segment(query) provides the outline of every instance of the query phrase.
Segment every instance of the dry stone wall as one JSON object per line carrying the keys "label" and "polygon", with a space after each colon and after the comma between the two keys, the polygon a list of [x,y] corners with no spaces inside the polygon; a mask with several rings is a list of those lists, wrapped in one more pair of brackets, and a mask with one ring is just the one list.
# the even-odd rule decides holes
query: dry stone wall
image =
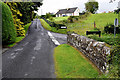
{"label": "dry stone wall", "polygon": [[105,73],[107,70],[107,69],[109,66],[108,62],[108,58],[107,58],[110,54],[110,48],[106,47],[104,42],[99,42],[92,39],[86,38],[88,37],[77,35],[79,34],[72,33],[68,33],[67,38],[67,40],[68,44],[69,44],[75,47],[80,51],[88,58],[90,59],[88,60],[91,60],[100,70],[100,71]]}

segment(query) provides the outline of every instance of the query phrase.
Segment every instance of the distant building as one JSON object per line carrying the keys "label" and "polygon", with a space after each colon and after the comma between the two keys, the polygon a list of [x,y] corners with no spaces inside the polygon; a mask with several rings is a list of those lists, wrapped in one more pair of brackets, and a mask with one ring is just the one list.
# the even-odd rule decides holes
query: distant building
{"label": "distant building", "polygon": [[63,9],[59,10],[56,14],[56,18],[57,17],[70,16],[79,16],[79,12],[80,12],[78,7],[74,7],[76,8],[71,8]]}

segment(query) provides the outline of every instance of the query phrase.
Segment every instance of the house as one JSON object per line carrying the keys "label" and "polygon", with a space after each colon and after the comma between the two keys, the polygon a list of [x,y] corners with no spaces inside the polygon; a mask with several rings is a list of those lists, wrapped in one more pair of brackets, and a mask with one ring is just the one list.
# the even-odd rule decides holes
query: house
{"label": "house", "polygon": [[79,16],[79,12],[80,12],[78,7],[74,7],[76,8],[71,8],[63,9],[59,10],[56,14],[56,18],[57,17],[70,16]]}

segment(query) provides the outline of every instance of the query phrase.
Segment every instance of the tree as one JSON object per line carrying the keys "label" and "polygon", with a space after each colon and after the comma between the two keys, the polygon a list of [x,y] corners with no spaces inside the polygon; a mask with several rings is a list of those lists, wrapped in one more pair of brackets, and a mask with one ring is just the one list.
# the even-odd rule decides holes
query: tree
{"label": "tree", "polygon": [[115,10],[114,9],[114,13],[119,14],[120,10],[120,8],[119,8]]}
{"label": "tree", "polygon": [[49,13],[46,13],[45,18],[47,19],[52,17],[53,16]]}
{"label": "tree", "polygon": [[117,0],[115,0],[110,0],[109,4],[110,3],[114,3],[112,2]]}
{"label": "tree", "polygon": [[31,20],[33,20],[33,17],[34,19],[35,15],[34,11],[38,11],[38,7],[39,7],[43,4],[40,2],[18,2],[17,5],[18,3],[18,8],[19,10],[22,14],[22,16],[18,16],[19,19],[20,17],[20,20],[26,24],[29,22],[31,22]]}
{"label": "tree", "polygon": [[95,14],[96,10],[97,11],[99,7],[98,5],[99,5],[97,1],[93,0],[90,0],[86,3],[85,4],[86,11],[90,12],[94,14]]}

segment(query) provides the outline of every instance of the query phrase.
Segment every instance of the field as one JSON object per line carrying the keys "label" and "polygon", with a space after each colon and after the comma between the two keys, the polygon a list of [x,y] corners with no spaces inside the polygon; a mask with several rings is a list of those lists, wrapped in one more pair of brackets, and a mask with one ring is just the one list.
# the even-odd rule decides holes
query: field
{"label": "field", "polygon": [[[111,24],[114,24],[114,20],[115,20],[115,18],[118,18],[118,15],[113,13],[101,13],[101,14],[91,14],[87,17],[82,19],[80,18],[78,21],[77,20],[72,23],[67,22],[66,25],[68,29],[67,29],[67,31],[70,31],[73,32],[74,31],[76,33],[80,35],[86,36],[86,31],[91,31],[94,30],[94,21],[95,21],[96,25],[97,28],[99,29],[100,31],[102,31],[101,37],[98,36],[98,35],[89,35],[89,36],[87,36],[87,37],[94,39],[94,40],[101,41],[101,42],[104,42],[108,44],[106,46],[111,48],[111,55],[113,55],[111,56],[111,62],[110,65],[112,65],[110,66],[109,74],[106,75],[103,75],[101,77],[115,78],[115,77],[120,77],[118,76],[119,74],[118,70],[119,70],[119,53],[120,53],[120,34],[116,34],[116,36],[114,37],[114,34],[108,34],[104,32],[104,28],[106,25],[111,23]],[[58,59],[58,61],[56,61],[57,62],[56,64],[58,64],[59,63],[59,65],[56,65],[58,67],[56,68],[57,70],[56,70],[58,75],[58,77],[74,77],[74,74],[79,75],[77,77],[86,77],[86,76],[89,77],[88,75],[85,75],[84,76],[83,75],[81,76],[82,73],[84,73],[84,71],[81,73],[81,72],[79,72],[79,70],[78,70],[78,73],[80,73],[80,74],[77,74],[75,70],[74,74],[70,74],[70,75],[65,75],[68,74],[67,71],[69,71],[69,70],[67,70],[67,68],[65,68],[65,70],[64,69],[63,66],[60,65],[64,65],[64,63],[66,61],[66,63],[68,63],[68,66],[67,67],[73,66],[75,62],[77,62],[76,60],[73,64],[72,61],[73,61],[73,58],[72,61],[70,60],[72,57],[69,57],[70,55],[73,55],[71,54],[72,51],[69,52],[69,51],[68,52],[64,50],[69,50],[69,49],[63,49],[64,51],[63,52],[61,47],[58,47],[56,50],[58,50],[59,51],[59,49],[61,49],[61,52],[59,53],[59,52],[57,53],[57,52],[54,52],[60,56],[63,59],[65,59],[63,61]],[[63,21],[58,20],[57,23],[62,23]],[[59,54],[63,54],[65,56],[59,55]],[[80,67],[80,65],[79,65],[80,63],[78,65],[77,67]],[[95,77],[94,75],[91,74],[92,75],[92,77],[94,76]],[[69,63],[69,61],[71,61],[71,63]],[[62,74],[62,73],[66,73],[66,74]],[[70,59],[66,58],[69,57]],[[69,53],[69,55],[66,54]],[[68,62],[66,60],[69,60]],[[80,60],[77,61],[80,62]],[[64,53],[64,51],[66,52]],[[85,72],[86,74],[87,72]],[[58,49],[58,48],[60,48]],[[66,57],[66,56],[68,56]],[[64,46],[63,46],[64,47]],[[66,47],[67,47],[67,46]],[[57,55],[56,55],[57,56]],[[78,56],[78,55],[77,55]],[[77,58],[76,58],[77,59]],[[57,60],[57,59],[56,59]],[[71,63],[72,63],[72,64]],[[59,66],[60,66],[60,67]],[[69,69],[69,68],[68,68]],[[87,70],[87,69],[86,69]],[[75,76],[76,77],[76,76]]]}
{"label": "field", "polygon": [[[115,17],[116,19],[118,16],[117,14],[111,13],[102,13],[98,14],[91,14],[87,17],[83,19],[79,19],[78,21],[74,21],[73,23],[66,23],[67,29],[68,27],[67,31],[69,31],[73,32],[73,31],[78,34],[81,35],[86,36],[86,31],[90,31],[94,30],[94,20],[96,24],[96,26],[101,32],[102,30],[102,33],[100,39],[98,35],[90,35],[86,37],[92,38],[99,41],[106,42],[106,43],[111,45],[120,44],[120,42],[118,40],[120,40],[119,37],[120,37],[120,33],[119,35],[118,33],[114,39],[114,35],[112,34],[105,34],[104,32],[104,28],[106,25],[112,23],[110,24],[114,24]],[[62,22],[60,17],[60,20],[58,16],[56,19],[58,20],[54,22],[58,23],[62,23],[63,19]],[[110,39],[112,40],[109,40]]]}
{"label": "field", "polygon": [[59,21],[66,20],[70,17],[54,17],[54,19],[53,17],[54,21]]}
{"label": "field", "polygon": [[54,53],[55,63],[55,69],[57,76],[57,78],[95,78],[99,76],[99,70],[87,59],[82,55],[83,54],[79,52],[72,47],[66,44],[62,44],[64,45],[61,45],[56,48],[55,49]]}
{"label": "field", "polygon": [[[68,28],[68,32],[69,30],[72,31],[73,31],[81,35],[85,35],[85,33],[88,29],[89,32],[89,30],[93,30],[94,28],[94,20],[96,24],[96,27],[102,31],[103,33],[104,31],[104,26],[105,26],[110,23],[113,24],[114,24],[115,17],[116,18],[118,18],[118,15],[113,13],[102,13],[100,14],[92,14],[86,18],[85,19],[81,19],[78,21],[73,22],[75,23],[68,23],[66,24]],[[64,20],[67,20],[69,18],[67,17],[55,17],[57,18],[53,18],[55,22],[60,23]]]}
{"label": "field", "polygon": [[117,17],[119,16],[113,13],[102,13],[100,14],[92,14],[88,17],[84,19],[82,19],[73,23],[70,23],[66,24],[68,28],[68,30],[73,31],[81,35],[85,35],[86,31],[93,30],[94,28],[94,20],[96,24],[96,27],[102,31],[103,33],[104,31],[104,26],[105,26],[109,23],[115,24],[114,23],[114,21],[116,17]]}

